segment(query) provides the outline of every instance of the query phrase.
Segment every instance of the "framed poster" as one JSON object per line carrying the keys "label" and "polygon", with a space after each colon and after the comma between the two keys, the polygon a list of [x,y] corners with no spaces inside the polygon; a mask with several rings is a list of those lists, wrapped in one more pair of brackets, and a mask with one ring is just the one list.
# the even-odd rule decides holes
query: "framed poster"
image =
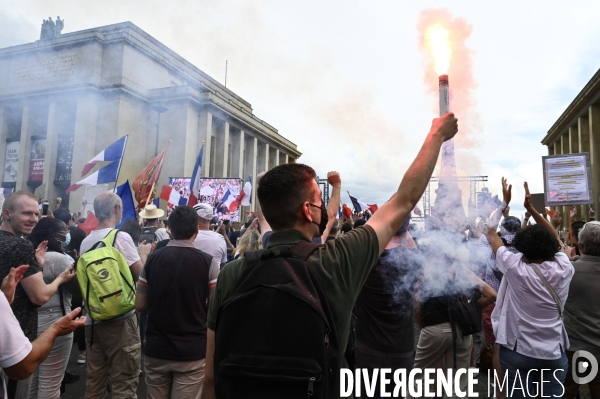
{"label": "framed poster", "polygon": [[593,202],[592,194],[591,175],[589,153],[570,154],[547,156],[542,156],[544,181],[544,198],[546,206],[586,205]]}
{"label": "framed poster", "polygon": [[6,142],[6,153],[3,183],[12,183],[16,182],[19,156],[20,141]]}

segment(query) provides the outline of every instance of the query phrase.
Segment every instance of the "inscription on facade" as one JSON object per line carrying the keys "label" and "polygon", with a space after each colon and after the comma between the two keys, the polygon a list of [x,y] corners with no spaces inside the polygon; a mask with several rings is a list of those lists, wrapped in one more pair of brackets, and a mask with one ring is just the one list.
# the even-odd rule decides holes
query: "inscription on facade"
{"label": "inscription on facade", "polygon": [[77,68],[79,55],[77,52],[72,52],[68,53],[55,55],[18,62],[13,65],[11,80],[15,83],[26,81],[30,81],[56,77],[72,75],[74,70]]}

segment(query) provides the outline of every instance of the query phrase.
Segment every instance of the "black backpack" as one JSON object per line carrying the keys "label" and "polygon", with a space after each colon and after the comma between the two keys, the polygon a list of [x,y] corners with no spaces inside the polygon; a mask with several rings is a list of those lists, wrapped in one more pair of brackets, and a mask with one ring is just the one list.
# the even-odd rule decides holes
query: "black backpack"
{"label": "black backpack", "polygon": [[322,291],[305,260],[320,246],[303,241],[284,251],[278,256],[269,250],[250,251],[245,254],[245,268],[230,295],[220,306],[217,317],[215,337],[215,386],[217,398],[287,398],[330,398],[339,397],[339,375],[341,366],[339,344],[330,310]]}
{"label": "black backpack", "polygon": [[153,241],[158,241],[158,237],[156,236],[156,232],[158,229],[158,227],[143,227],[140,235],[139,242],[140,243],[144,242],[145,239],[146,243],[147,244],[155,242]]}

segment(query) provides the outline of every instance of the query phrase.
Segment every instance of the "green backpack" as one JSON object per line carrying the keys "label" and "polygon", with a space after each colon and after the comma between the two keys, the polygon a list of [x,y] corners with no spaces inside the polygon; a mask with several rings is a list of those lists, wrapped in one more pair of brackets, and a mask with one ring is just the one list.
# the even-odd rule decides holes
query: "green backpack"
{"label": "green backpack", "polygon": [[134,281],[127,261],[121,252],[114,247],[118,230],[114,228],[105,238],[97,243],[78,260],[77,267],[78,282],[85,302],[85,309],[90,317],[95,321],[109,320],[127,313],[135,308],[135,290]]}

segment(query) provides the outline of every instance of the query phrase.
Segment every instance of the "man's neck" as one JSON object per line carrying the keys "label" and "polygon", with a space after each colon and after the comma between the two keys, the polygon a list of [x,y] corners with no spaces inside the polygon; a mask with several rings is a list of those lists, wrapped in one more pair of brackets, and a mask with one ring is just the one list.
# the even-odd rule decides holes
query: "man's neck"
{"label": "man's neck", "polygon": [[4,221],[0,226],[0,230],[3,231],[9,232],[11,234],[18,237],[22,236],[22,234],[19,234],[13,230],[12,226],[7,223]]}
{"label": "man's neck", "polygon": [[154,222],[152,223],[148,223],[147,222],[146,227],[158,227],[158,222]]}
{"label": "man's neck", "polygon": [[209,230],[209,226],[208,225],[204,226],[202,225],[198,225],[198,230],[201,231],[207,231]]}
{"label": "man's neck", "polygon": [[116,226],[116,221],[112,218],[110,219],[108,219],[100,221],[96,230],[99,230],[109,228],[114,229]]}

